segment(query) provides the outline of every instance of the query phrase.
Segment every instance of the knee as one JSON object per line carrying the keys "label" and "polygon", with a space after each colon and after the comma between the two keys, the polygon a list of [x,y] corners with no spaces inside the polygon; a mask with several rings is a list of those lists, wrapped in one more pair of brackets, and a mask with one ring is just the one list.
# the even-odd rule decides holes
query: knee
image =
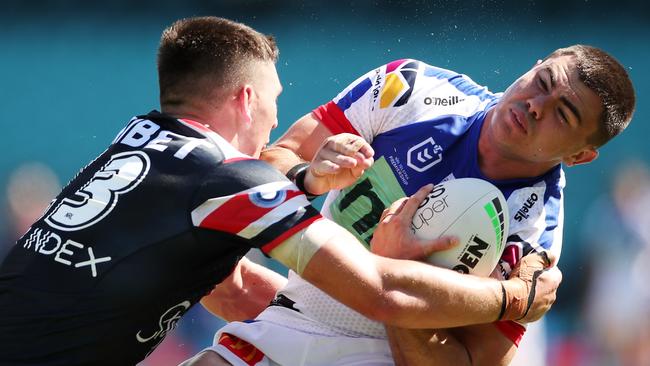
{"label": "knee", "polygon": [[202,351],[193,357],[178,365],[181,366],[231,366],[231,363],[228,362],[215,352],[209,351]]}

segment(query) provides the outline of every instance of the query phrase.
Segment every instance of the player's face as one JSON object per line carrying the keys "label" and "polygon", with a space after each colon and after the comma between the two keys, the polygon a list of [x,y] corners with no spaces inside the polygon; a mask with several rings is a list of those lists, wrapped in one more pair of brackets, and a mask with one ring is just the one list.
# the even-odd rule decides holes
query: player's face
{"label": "player's face", "polygon": [[595,147],[589,145],[588,140],[597,130],[602,109],[601,101],[598,95],[579,80],[578,71],[573,62],[573,56],[561,56],[549,59],[537,64],[508,88],[497,105],[493,110],[490,127],[493,142],[499,145],[501,150],[512,157],[538,163],[556,164],[562,162],[571,165],[589,162],[596,156]]}
{"label": "player's face", "polygon": [[248,132],[252,137],[251,141],[254,145],[250,147],[251,156],[257,158],[265,145],[269,143],[270,135],[271,130],[277,127],[278,123],[277,116],[277,99],[281,92],[282,88],[275,66],[272,62],[259,63],[259,65],[254,72],[253,91],[254,95],[251,99],[251,117],[252,119],[251,128]]}

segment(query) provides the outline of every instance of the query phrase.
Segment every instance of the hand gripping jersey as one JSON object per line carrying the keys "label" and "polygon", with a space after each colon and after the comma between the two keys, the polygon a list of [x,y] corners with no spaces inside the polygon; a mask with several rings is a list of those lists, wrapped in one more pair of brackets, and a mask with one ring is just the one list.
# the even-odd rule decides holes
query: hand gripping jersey
{"label": "hand gripping jersey", "polygon": [[[412,194],[423,185],[463,177],[474,177],[490,181],[502,191],[507,200],[511,219],[508,243],[499,266],[505,278],[519,259],[533,250],[542,249],[550,250],[559,256],[563,221],[562,196],[564,177],[560,165],[539,177],[498,181],[487,179],[480,171],[477,158],[478,139],[487,111],[498,101],[500,94],[493,94],[464,75],[411,60],[398,60],[371,71],[354,82],[332,101],[316,109],[313,113],[334,133],[348,132],[359,135],[370,142],[375,151],[375,163],[354,185],[342,191],[330,193],[324,204],[323,213],[356,235],[362,242],[369,243],[382,211],[397,199]],[[292,273],[288,285],[280,293],[295,302],[294,307],[317,324],[340,334],[356,337],[385,337],[383,326],[364,317],[334,300]],[[496,325],[516,344],[523,333],[523,327],[513,322],[501,322]],[[314,332],[315,326],[304,329]]]}
{"label": "hand gripping jersey", "polygon": [[158,345],[186,311],[232,271],[238,260],[253,246],[267,252],[320,216],[300,191],[279,172],[265,163],[238,152],[222,138],[196,122],[177,119],[155,112],[131,120],[108,149],[81,171],[51,204],[43,215],[16,244],[0,268],[0,365],[134,365]]}

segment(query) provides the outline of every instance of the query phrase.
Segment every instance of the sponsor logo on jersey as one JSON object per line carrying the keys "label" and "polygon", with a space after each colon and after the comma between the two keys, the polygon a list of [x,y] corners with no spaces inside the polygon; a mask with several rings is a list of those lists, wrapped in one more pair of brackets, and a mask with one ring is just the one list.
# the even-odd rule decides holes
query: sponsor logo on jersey
{"label": "sponsor logo on jersey", "polygon": [[411,168],[418,172],[424,172],[432,167],[442,161],[442,147],[434,141],[433,137],[430,137],[425,140],[410,148],[407,153],[407,165]]}
{"label": "sponsor logo on jersey", "polygon": [[24,242],[21,247],[29,250],[33,249],[35,253],[37,253],[48,256],[52,256],[53,260],[58,263],[76,268],[89,267],[90,271],[92,277],[98,277],[97,264],[108,262],[112,259],[110,256],[102,257],[97,257],[92,247],[69,239],[64,241],[58,234],[50,231],[32,227],[24,237]]}
{"label": "sponsor logo on jersey", "polygon": [[147,332],[141,330],[136,333],[137,342],[144,343],[157,339],[161,341],[169,331],[173,330],[176,326],[178,321],[191,305],[190,301],[186,300],[171,307],[162,314],[159,319],[156,330]]}
{"label": "sponsor logo on jersey", "polygon": [[521,207],[517,212],[514,217],[518,222],[520,222],[524,219],[527,219],[529,216],[529,211],[538,200],[539,198],[537,194],[533,192],[526,200]]}
{"label": "sponsor logo on jersey", "polygon": [[[192,129],[207,136],[214,144],[210,142],[205,138],[195,138],[181,135],[168,130],[164,130],[157,124],[148,120],[136,120],[131,121],[119,134],[113,142],[136,148],[141,148],[153,150],[160,152],[171,152],[175,158],[182,160],[198,147],[211,149],[216,147],[215,144],[220,146],[221,150],[225,153],[227,158],[230,158],[234,149],[214,132],[196,122],[189,120],[179,120],[183,124]],[[234,156],[241,156],[241,153],[237,152]]]}
{"label": "sponsor logo on jersey", "polygon": [[382,156],[359,178],[355,184],[342,190],[329,206],[329,213],[334,220],[358,238],[361,242],[369,245],[375,228],[385,208],[396,200],[406,195],[386,159]]}
{"label": "sponsor logo on jersey", "polygon": [[374,111],[377,99],[380,95],[380,94],[382,83],[383,78],[381,73],[381,69],[376,69],[375,72],[374,82],[372,84],[372,96],[373,94],[372,110]]}
{"label": "sponsor logo on jersey", "polygon": [[459,96],[450,96],[446,97],[425,97],[424,100],[424,105],[443,106],[451,106],[461,102],[465,100],[464,98],[460,98]]}
{"label": "sponsor logo on jersey", "polygon": [[[386,74],[383,87],[379,95],[379,103],[380,109],[391,107],[396,107],[401,106],[407,103],[412,93],[417,75],[418,67],[418,62],[412,61],[399,60],[389,63],[386,67]],[[381,84],[381,76],[379,75],[375,80],[373,92],[376,99],[376,94]]]}
{"label": "sponsor logo on jersey", "polygon": [[150,165],[150,160],[146,153],[138,151],[130,151],[113,155],[107,163],[95,173],[89,181],[70,197],[63,198],[45,218],[45,222],[52,227],[64,231],[75,231],[91,226],[104,218],[115,208],[120,196],[136,188],[148,173]]}

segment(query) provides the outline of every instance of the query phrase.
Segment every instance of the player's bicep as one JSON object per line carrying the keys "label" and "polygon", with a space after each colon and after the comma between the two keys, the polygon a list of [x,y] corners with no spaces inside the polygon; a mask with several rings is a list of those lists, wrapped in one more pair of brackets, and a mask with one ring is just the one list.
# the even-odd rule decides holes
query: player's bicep
{"label": "player's bicep", "polygon": [[335,299],[370,318],[382,321],[394,303],[383,287],[381,266],[376,261],[377,257],[373,255],[349,232],[330,220],[324,218],[315,222],[301,232],[273,250],[270,254],[275,258],[298,271],[303,278]]}
{"label": "player's bicep", "polygon": [[[269,255],[301,275],[312,260],[315,254],[331,241],[335,241],[343,243],[349,243],[349,252],[352,253],[362,250],[366,250],[355,238],[344,229],[330,220],[321,218],[289,237],[268,253]],[[319,267],[318,261],[311,263],[311,267]]]}

